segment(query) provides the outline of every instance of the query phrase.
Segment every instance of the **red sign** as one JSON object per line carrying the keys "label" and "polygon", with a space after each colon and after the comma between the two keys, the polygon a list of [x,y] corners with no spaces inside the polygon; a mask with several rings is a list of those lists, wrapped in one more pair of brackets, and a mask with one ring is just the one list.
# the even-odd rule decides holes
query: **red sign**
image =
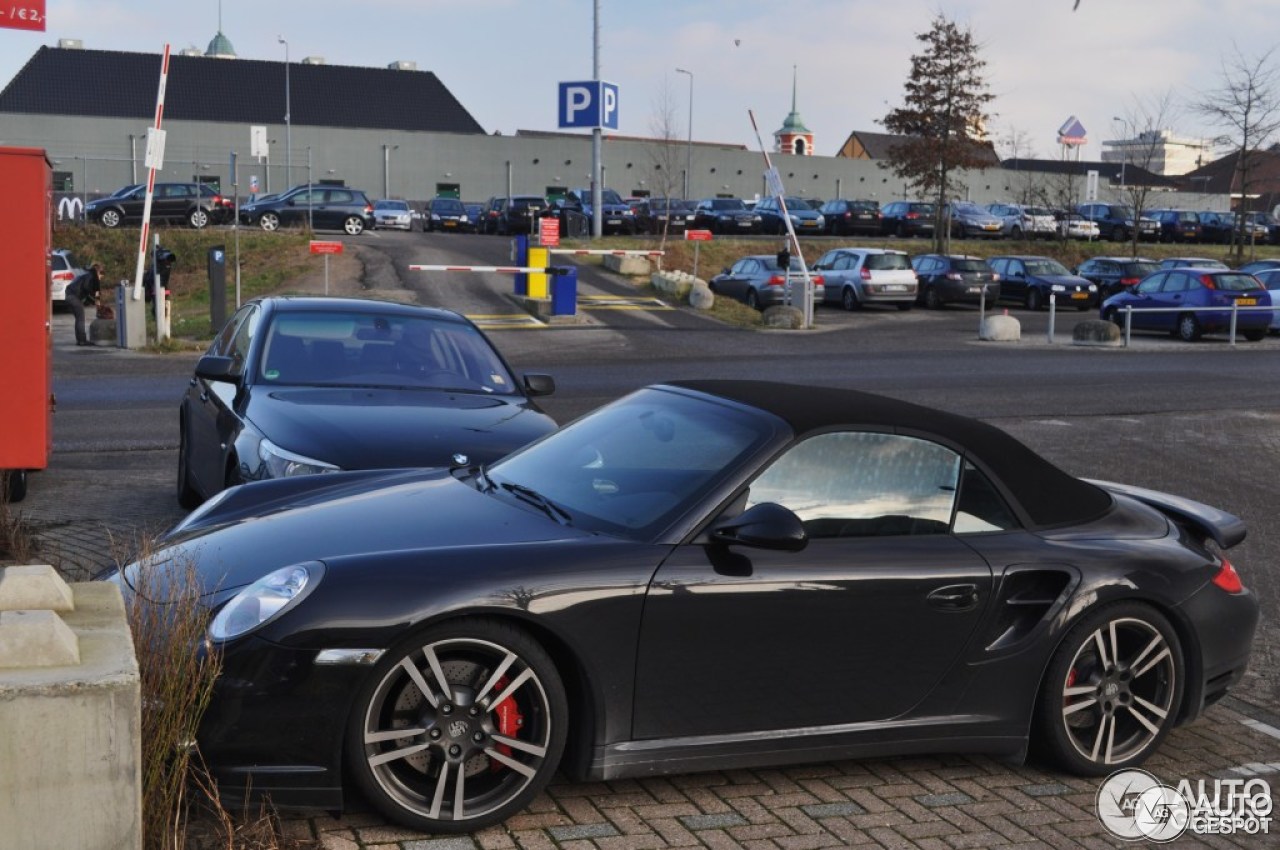
{"label": "red sign", "polygon": [[310,253],[315,254],[339,254],[343,253],[343,243],[339,241],[322,241],[312,240],[310,243]]}
{"label": "red sign", "polygon": [[685,235],[686,241],[712,241],[712,231],[708,230],[686,230]]}
{"label": "red sign", "polygon": [[45,0],[23,0],[23,2],[7,3],[0,7],[0,28],[40,31],[46,31]]}
{"label": "red sign", "polygon": [[550,217],[544,217],[539,220],[539,244],[548,247],[558,247],[560,243],[560,232],[559,227],[560,223],[558,219]]}

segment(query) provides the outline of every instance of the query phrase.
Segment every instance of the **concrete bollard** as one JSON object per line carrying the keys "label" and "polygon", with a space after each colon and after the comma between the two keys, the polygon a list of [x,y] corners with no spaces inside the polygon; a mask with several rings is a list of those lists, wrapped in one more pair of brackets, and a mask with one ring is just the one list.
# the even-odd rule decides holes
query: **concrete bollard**
{"label": "concrete bollard", "polygon": [[688,302],[694,309],[703,310],[710,310],[714,306],[715,300],[715,295],[705,283],[699,281],[689,290],[688,297]]}
{"label": "concrete bollard", "polygon": [[980,339],[988,341],[1020,341],[1020,322],[1014,316],[996,314],[988,316],[983,320],[979,336]]}
{"label": "concrete bollard", "polygon": [[[0,655],[0,823],[3,827],[0,844],[28,850],[78,847],[87,850],[137,850],[142,844],[140,726],[140,676],[119,587],[106,581],[66,585],[49,566],[0,569],[0,646],[8,650]],[[13,607],[29,605],[49,606],[35,609]]]}
{"label": "concrete bollard", "polygon": [[652,267],[650,260],[646,257],[641,256],[608,254],[603,256],[603,264],[605,268],[620,274],[628,276],[644,276],[649,275]]}
{"label": "concrete bollard", "polygon": [[1120,347],[1122,343],[1122,333],[1120,328],[1112,322],[1099,319],[1080,321],[1073,327],[1072,345],[1091,346]]}

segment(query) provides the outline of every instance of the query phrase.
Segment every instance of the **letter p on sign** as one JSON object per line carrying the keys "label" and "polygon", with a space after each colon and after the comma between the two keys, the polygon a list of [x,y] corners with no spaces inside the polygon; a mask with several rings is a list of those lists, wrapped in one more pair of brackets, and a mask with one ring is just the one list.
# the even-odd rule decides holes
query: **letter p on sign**
{"label": "letter p on sign", "polygon": [[618,126],[618,86],[598,81],[560,82],[558,106],[559,127],[563,129],[601,128],[617,130]]}

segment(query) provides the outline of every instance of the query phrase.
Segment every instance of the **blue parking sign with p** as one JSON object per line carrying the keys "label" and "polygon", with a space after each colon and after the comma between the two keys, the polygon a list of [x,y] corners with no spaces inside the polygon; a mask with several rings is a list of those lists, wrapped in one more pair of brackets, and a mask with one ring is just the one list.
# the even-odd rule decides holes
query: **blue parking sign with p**
{"label": "blue parking sign with p", "polygon": [[597,81],[567,82],[559,83],[558,128],[597,128],[618,130],[618,88],[615,84]]}

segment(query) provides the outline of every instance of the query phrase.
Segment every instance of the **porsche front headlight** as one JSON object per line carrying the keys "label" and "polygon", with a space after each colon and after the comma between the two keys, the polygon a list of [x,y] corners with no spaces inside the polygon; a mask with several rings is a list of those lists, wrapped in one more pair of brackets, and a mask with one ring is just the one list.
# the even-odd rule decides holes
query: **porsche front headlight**
{"label": "porsche front headlight", "polygon": [[209,637],[215,641],[226,641],[240,636],[260,627],[296,605],[311,592],[324,574],[324,565],[319,562],[309,562],[276,570],[247,586],[234,596],[217,614],[208,627]]}

